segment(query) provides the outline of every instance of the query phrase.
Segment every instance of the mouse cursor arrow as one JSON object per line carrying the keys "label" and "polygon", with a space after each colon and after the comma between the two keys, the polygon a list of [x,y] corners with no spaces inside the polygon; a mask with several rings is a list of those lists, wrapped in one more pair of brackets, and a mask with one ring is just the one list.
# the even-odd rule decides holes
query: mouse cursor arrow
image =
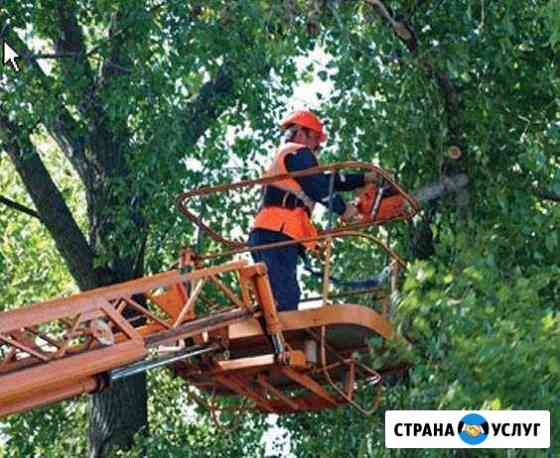
{"label": "mouse cursor arrow", "polygon": [[8,43],[4,41],[3,44],[3,52],[2,63],[5,65],[12,65],[15,71],[18,72],[20,71],[19,65],[17,63],[17,59],[19,59],[19,55],[15,51]]}

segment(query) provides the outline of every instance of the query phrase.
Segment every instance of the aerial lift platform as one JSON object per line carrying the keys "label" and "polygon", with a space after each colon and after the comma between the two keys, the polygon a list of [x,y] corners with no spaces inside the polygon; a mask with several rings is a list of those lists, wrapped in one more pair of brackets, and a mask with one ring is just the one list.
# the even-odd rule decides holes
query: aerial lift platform
{"label": "aerial lift platform", "polygon": [[[366,228],[396,219],[410,220],[420,207],[417,200],[409,195],[384,171],[369,164],[348,162],[298,172],[185,193],[178,200],[178,207],[184,215],[217,242],[226,246],[229,251],[201,255],[189,249],[184,251],[178,264],[170,271],[18,309],[0,313],[0,417],[25,411],[35,407],[110,388],[115,381],[152,368],[167,366],[202,395],[246,399],[250,409],[279,414],[317,410],[349,403],[367,415],[376,405],[365,407],[357,402],[356,393],[361,385],[379,392],[384,375],[406,371],[406,365],[398,361],[374,370],[367,363],[371,354],[386,352],[385,345],[371,347],[368,342],[375,336],[384,342],[396,337],[391,322],[391,294],[397,287],[399,273],[406,263],[384,242],[365,232]],[[207,225],[189,209],[188,202],[209,194],[266,185],[287,177],[323,172],[334,172],[343,168],[358,168],[378,172],[388,186],[365,190],[360,203],[363,221],[323,230],[316,238],[282,242],[258,248],[247,248],[242,242],[229,240]],[[265,265],[241,259],[215,265],[216,259],[231,257],[253,250],[315,240],[321,247],[324,272],[320,307],[290,312],[277,312]],[[333,241],[342,238],[361,238],[386,253],[390,263],[389,287],[377,287],[355,292],[375,295],[379,309],[353,303],[337,303],[340,297],[331,293],[331,279]],[[207,299],[209,291],[223,299],[219,302]],[[390,187],[391,195],[385,198],[383,194]]]}

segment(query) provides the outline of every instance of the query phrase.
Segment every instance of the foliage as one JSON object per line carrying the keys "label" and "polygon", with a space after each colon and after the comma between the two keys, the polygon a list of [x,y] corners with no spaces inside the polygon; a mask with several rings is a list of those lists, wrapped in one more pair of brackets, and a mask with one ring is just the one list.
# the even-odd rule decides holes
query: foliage
{"label": "foliage", "polygon": [[[364,2],[171,1],[162,6],[156,2],[90,2],[73,2],[89,50],[87,63],[108,78],[95,89],[98,101],[126,159],[126,173],[105,176],[96,192],[108,197],[99,214],[109,221],[107,243],[96,245],[96,264],[113,267],[118,258],[136,258],[144,229],[148,231],[144,270],[157,273],[172,263],[180,246],[196,242],[194,229],[178,216],[173,204],[180,191],[256,176],[280,135],[274,128],[295,85],[313,79],[317,64],[308,60],[304,70],[296,62],[317,46],[328,54],[327,66],[316,77],[330,84],[333,90],[318,94],[315,108],[328,122],[330,141],[320,155],[323,161],[355,160],[376,161],[393,172],[411,190],[451,173],[456,165],[447,161],[446,150],[456,144],[465,151],[459,165],[471,179],[467,206],[450,197],[440,200],[428,225],[434,235],[435,253],[429,259],[413,262],[407,272],[397,316],[398,330],[412,341],[414,367],[405,381],[385,388],[382,408],[368,420],[348,408],[281,418],[278,424],[287,429],[292,452],[297,456],[389,456],[383,445],[383,413],[385,409],[546,409],[552,412],[552,425],[559,424],[560,363],[557,350],[560,344],[558,202],[542,195],[560,196],[560,134],[558,96],[560,85],[557,55],[560,32],[558,1],[483,1],[427,2],[407,0],[385,2],[413,26],[418,42],[418,52],[410,52]],[[102,137],[88,138],[90,113],[81,112],[90,75],[79,63],[62,58],[42,61],[49,80],[48,89],[27,70],[2,82],[2,113],[32,132],[42,158],[84,234],[93,228],[86,185],[48,135],[60,101],[74,117],[77,136],[93,143]],[[117,456],[263,456],[261,437],[267,427],[263,416],[246,416],[237,436],[221,436],[201,410],[193,413],[180,382],[163,371],[150,374],[150,434],[139,434],[134,450],[116,452]],[[0,293],[2,309],[73,292],[76,288],[48,234],[38,221],[0,205]],[[86,448],[86,402],[78,400],[11,418],[1,424],[10,438],[0,456],[82,456]],[[57,2],[5,1],[10,27],[50,53],[60,30],[51,12]],[[204,201],[208,221],[227,235],[248,227],[257,195],[242,193]],[[101,65],[113,56],[107,33],[115,12],[122,14],[125,77],[109,78],[110,70]],[[0,195],[32,207],[22,184],[0,150]],[[232,91],[206,104],[191,117],[185,112],[204,92],[205,84],[218,79],[223,70],[233,78]],[[393,248],[413,260],[415,229],[396,225],[390,229]],[[363,249],[358,256],[340,260],[342,276],[364,278],[368,262]],[[448,452],[418,451],[397,456],[448,456]],[[560,448],[560,431],[552,427],[554,450]],[[220,248],[206,239],[199,248],[208,251]],[[504,456],[502,451],[486,452],[472,456]],[[456,92],[443,91],[444,76]]]}
{"label": "foliage", "polygon": [[[53,297],[77,292],[73,281],[47,232],[38,220],[12,210],[2,205],[0,209],[0,294],[2,298],[0,309],[5,309],[20,305],[43,301]],[[84,224],[84,215],[80,203],[83,198],[79,188],[76,188],[76,176],[66,164],[65,160],[52,144],[44,144],[49,158],[49,167],[53,172],[53,177],[62,190],[78,219]],[[21,181],[6,155],[0,155],[0,195],[25,205],[32,206]]]}
{"label": "foliage", "polygon": [[138,434],[135,447],[126,452],[120,451],[115,453],[114,456],[131,458],[139,456],[144,452],[147,456],[170,457],[193,457],[200,458],[216,456],[232,457],[247,456],[263,456],[261,437],[265,427],[263,416],[246,415],[236,429],[233,433],[225,433],[218,429],[205,408],[199,407],[188,395],[183,380],[176,378],[172,378],[168,372],[151,373],[148,383],[151,392],[149,409],[150,421],[150,435]]}

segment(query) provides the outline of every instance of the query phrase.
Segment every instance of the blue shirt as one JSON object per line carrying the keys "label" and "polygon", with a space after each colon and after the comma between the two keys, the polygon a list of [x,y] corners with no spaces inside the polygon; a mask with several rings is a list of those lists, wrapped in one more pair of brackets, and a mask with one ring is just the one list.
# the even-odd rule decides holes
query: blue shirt
{"label": "blue shirt", "polygon": [[[306,195],[314,201],[323,205],[327,208],[329,207],[329,190],[331,175],[330,173],[319,173],[317,174],[293,178],[299,183]],[[332,208],[335,213],[342,215],[346,209],[346,205],[344,201],[336,192],[351,191],[364,186],[364,174],[341,174],[336,171],[334,182],[334,192],[332,198]],[[300,171],[319,166],[316,157],[308,147],[298,149],[294,154],[287,155],[285,159],[285,165],[288,172],[293,172]]]}

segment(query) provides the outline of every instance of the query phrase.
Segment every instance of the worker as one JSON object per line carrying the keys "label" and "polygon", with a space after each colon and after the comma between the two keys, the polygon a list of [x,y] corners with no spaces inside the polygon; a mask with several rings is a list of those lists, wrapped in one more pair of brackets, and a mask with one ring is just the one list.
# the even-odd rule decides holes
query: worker
{"label": "worker", "polygon": [[[311,238],[318,234],[310,219],[315,204],[320,203],[329,209],[329,199],[332,210],[346,222],[358,221],[359,213],[355,206],[345,202],[337,192],[354,190],[378,181],[378,176],[372,172],[362,174],[335,174],[333,196],[329,197],[330,173],[320,173],[275,181],[263,187],[261,203],[249,236],[248,246],[255,247],[278,242]],[[316,155],[320,145],[326,141],[327,136],[322,122],[313,112],[306,110],[291,113],[279,125],[285,130],[284,143],[278,150],[265,176],[271,176],[300,171],[319,166]],[[297,310],[301,294],[297,279],[297,257],[316,244],[310,242],[252,251],[254,262],[264,262],[267,267],[271,287],[279,311]]]}

